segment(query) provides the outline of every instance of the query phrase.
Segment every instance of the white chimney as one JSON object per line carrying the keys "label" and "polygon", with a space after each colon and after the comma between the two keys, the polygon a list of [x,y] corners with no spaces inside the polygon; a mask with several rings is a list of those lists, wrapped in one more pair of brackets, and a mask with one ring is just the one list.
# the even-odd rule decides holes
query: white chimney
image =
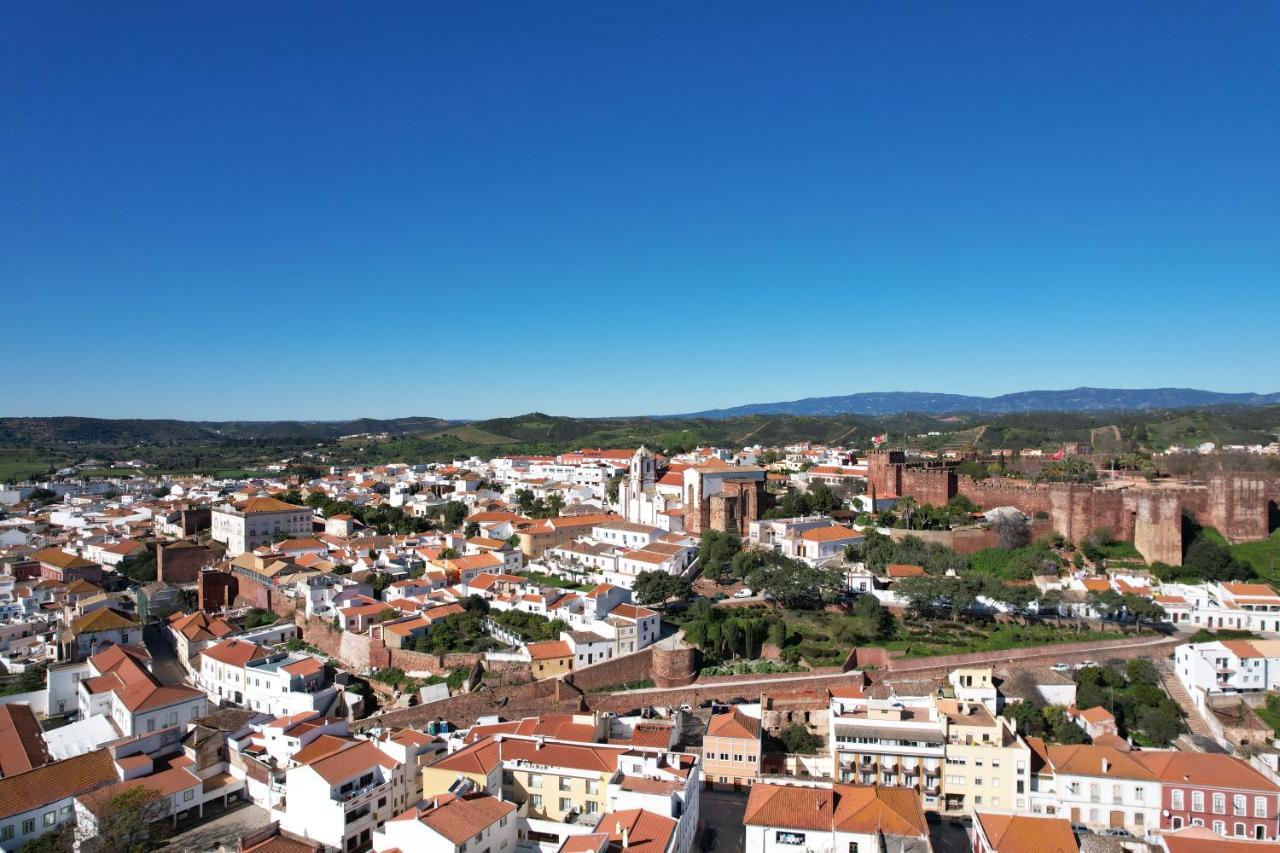
{"label": "white chimney", "polygon": [[621,841],[622,849],[626,850],[629,846],[629,827],[624,827],[621,834],[622,838]]}
{"label": "white chimney", "polygon": [[1110,761],[1105,758],[1102,761],[1102,772],[1106,773],[1109,772],[1111,765]]}

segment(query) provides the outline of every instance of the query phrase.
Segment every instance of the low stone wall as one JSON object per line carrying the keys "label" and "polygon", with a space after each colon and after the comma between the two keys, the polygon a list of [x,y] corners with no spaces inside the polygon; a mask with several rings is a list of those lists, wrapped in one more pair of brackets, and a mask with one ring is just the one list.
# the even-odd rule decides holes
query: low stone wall
{"label": "low stone wall", "polygon": [[296,618],[301,627],[302,639],[357,672],[385,667],[391,665],[391,653],[380,640],[369,635],[344,631],[334,627],[332,623],[314,616]]}
{"label": "low stone wall", "polygon": [[416,652],[411,650],[389,648],[390,666],[397,667],[406,672],[426,672],[436,675],[446,675],[456,667],[470,667],[484,660],[484,655],[479,653],[455,653],[440,655]]}

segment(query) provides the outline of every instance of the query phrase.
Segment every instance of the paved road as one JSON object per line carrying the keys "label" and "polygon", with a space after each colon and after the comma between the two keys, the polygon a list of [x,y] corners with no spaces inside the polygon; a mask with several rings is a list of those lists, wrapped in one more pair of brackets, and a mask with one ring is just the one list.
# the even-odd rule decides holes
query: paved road
{"label": "paved road", "polygon": [[162,849],[166,851],[188,851],[192,853],[217,853],[237,850],[239,841],[242,835],[265,826],[269,823],[269,815],[265,809],[248,802],[240,802],[231,804],[229,809],[211,817],[211,812],[220,807],[206,805],[205,814],[208,819],[182,831],[169,838]]}
{"label": "paved road", "polygon": [[153,658],[152,672],[164,686],[178,686],[186,684],[186,672],[179,661],[175,651],[166,640],[160,627],[155,625],[146,625],[143,632],[144,643]]}
{"label": "paved road", "polygon": [[720,791],[702,791],[700,795],[699,818],[704,825],[715,828],[717,832],[714,850],[719,853],[742,853],[745,846],[745,829],[743,822],[748,794],[744,792]]}
{"label": "paved road", "polygon": [[931,820],[929,824],[930,840],[934,853],[970,853],[972,848],[968,835],[968,829],[959,825],[951,819],[945,817],[935,821]]}

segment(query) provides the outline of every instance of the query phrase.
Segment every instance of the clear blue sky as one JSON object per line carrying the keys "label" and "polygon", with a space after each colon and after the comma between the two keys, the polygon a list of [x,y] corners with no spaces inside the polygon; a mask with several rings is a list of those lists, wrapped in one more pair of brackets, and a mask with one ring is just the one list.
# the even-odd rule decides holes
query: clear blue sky
{"label": "clear blue sky", "polygon": [[665,412],[868,390],[921,390],[987,394],[1034,388],[1188,386],[1225,390],[1280,391],[1280,5],[1273,2],[686,3],[202,4],[7,3],[0,13],[0,266],[5,338],[0,413],[192,418],[482,417],[537,411],[582,415]]}

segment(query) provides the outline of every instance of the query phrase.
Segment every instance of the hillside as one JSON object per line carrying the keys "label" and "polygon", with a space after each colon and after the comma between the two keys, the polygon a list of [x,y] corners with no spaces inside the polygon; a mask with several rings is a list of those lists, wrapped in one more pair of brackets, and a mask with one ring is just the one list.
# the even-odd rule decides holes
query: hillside
{"label": "hillside", "polygon": [[753,414],[731,417],[693,417],[569,418],[537,413],[465,423],[432,418],[367,419],[327,422],[188,422],[172,420],[108,420],[85,418],[0,418],[0,481],[36,475],[93,457],[101,460],[142,459],[164,472],[251,470],[285,458],[368,464],[391,461],[425,462],[509,454],[550,454],[586,447],[623,448],[643,444],[670,452],[705,446],[782,445],[806,441],[870,448],[872,436],[887,432],[891,446],[936,449],[1053,448],[1065,440],[1091,443],[1106,454],[1137,448],[1162,449],[1171,445],[1267,443],[1280,431],[1280,406],[1234,406],[1208,408],[1080,412],[1034,412],[994,414],[788,415]]}
{"label": "hillside", "polygon": [[1052,411],[1057,412],[1084,412],[1186,408],[1228,405],[1265,405],[1280,404],[1280,394],[1224,393],[1190,389],[1165,388],[1153,389],[1109,389],[1082,387],[1077,389],[1024,391],[993,397],[986,397],[920,392],[867,392],[849,395],[808,398],[785,402],[759,403],[692,413],[676,417],[709,418],[733,417],[750,414],[791,414],[814,415],[857,414],[876,416],[904,412],[918,412],[936,414],[951,412],[976,412],[993,414]]}

